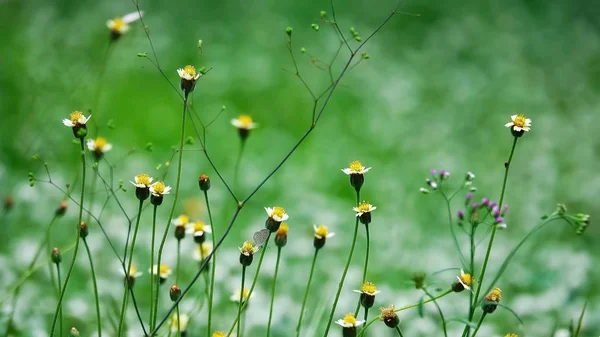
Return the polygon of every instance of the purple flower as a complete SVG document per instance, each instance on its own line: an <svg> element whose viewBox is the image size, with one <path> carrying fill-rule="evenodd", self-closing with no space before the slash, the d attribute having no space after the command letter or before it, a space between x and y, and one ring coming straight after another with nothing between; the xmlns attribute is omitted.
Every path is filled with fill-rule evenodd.
<svg viewBox="0 0 600 337"><path fill-rule="evenodd" d="M502 208L501 215L504 216L504 215L508 210L508 205L504 205Z"/></svg>
<svg viewBox="0 0 600 337"><path fill-rule="evenodd" d="M497 203L493 201L492 200L489 204L489 208L492 209L496 207L497 205Z"/></svg>
<svg viewBox="0 0 600 337"><path fill-rule="evenodd" d="M431 169L431 173L434 177L437 173L437 170L435 169Z"/></svg>
<svg viewBox="0 0 600 337"><path fill-rule="evenodd" d="M492 214L494 217L498 217L500 216L500 212L497 206L494 206L493 210L492 208Z"/></svg>
<svg viewBox="0 0 600 337"><path fill-rule="evenodd" d="M466 194L466 200L470 201L472 199L473 195L473 194L469 192L469 193Z"/></svg>
<svg viewBox="0 0 600 337"><path fill-rule="evenodd" d="M488 206L489 202L489 199L487 198L483 198L481 203L483 207L484 206Z"/></svg>
<svg viewBox="0 0 600 337"><path fill-rule="evenodd" d="M477 209L479 206L480 205L476 202L475 201L472 205L473 210Z"/></svg>
<svg viewBox="0 0 600 337"><path fill-rule="evenodd" d="M461 220L465 219L464 218L464 212L463 210L459 210L457 216L458 214L458 218Z"/></svg>
<svg viewBox="0 0 600 337"><path fill-rule="evenodd" d="M504 222L503 218L500 216L499 216L495 218L495 222L496 224L500 224Z"/></svg>

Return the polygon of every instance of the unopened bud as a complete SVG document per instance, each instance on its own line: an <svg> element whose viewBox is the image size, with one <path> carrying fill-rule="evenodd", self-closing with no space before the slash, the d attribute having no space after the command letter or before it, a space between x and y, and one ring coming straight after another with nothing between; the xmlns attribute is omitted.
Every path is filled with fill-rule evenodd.
<svg viewBox="0 0 600 337"><path fill-rule="evenodd" d="M203 191L207 191L210 189L211 185L210 179L208 175L204 174L201 174L199 177L199 188Z"/></svg>
<svg viewBox="0 0 600 337"><path fill-rule="evenodd" d="M87 225L83 220L80 224L80 237L84 239L89 235L89 229Z"/></svg>
<svg viewBox="0 0 600 337"><path fill-rule="evenodd" d="M173 302L177 301L181 295L182 292L179 286L175 285L173 285L170 289L170 297Z"/></svg>
<svg viewBox="0 0 600 337"><path fill-rule="evenodd" d="M56 264L58 264L62 261L62 257L60 253L58 248L56 247L54 247L52 251L51 258L52 262Z"/></svg>

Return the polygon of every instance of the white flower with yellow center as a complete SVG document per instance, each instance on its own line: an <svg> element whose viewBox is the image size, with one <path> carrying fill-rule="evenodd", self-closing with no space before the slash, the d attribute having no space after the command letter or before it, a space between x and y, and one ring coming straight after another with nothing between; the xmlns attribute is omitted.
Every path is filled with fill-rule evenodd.
<svg viewBox="0 0 600 337"><path fill-rule="evenodd" d="M361 290L352 290L357 293L366 294L372 296L374 296L380 293L380 291L378 291L375 285L376 284L374 284L370 282L366 282L362 285Z"/></svg>
<svg viewBox="0 0 600 337"><path fill-rule="evenodd" d="M172 222L174 225L187 226L190 222L190 220L188 216L183 214L172 220Z"/></svg>
<svg viewBox="0 0 600 337"><path fill-rule="evenodd" d="M112 19L108 20L106 23L107 26L112 33L120 35L126 33L129 29L129 24L140 19L143 12L142 11L138 12L137 11L125 15L125 16Z"/></svg>
<svg viewBox="0 0 600 337"><path fill-rule="evenodd" d="M230 300L234 302L239 303L240 297L240 290L239 288L230 296ZM245 302L255 294L252 293L251 295L248 288L244 288L243 291L242 301Z"/></svg>
<svg viewBox="0 0 600 337"><path fill-rule="evenodd" d="M506 127L512 128L515 131L519 132L522 131L526 131L524 132L530 131L532 121L530 120L532 119L526 118L523 114L519 114L517 115L512 115L511 118L511 122L505 124L505 128Z"/></svg>
<svg viewBox="0 0 600 337"><path fill-rule="evenodd" d="M195 67L190 65L188 65L183 68L181 68L177 69L178 75L179 75L181 79L189 81L196 81L201 75L201 74L197 72Z"/></svg>
<svg viewBox="0 0 600 337"><path fill-rule="evenodd" d="M241 114L238 118L235 118L231 120L231 124L235 127L239 129L243 129L248 130L258 127L258 124L254 122L253 121L250 115Z"/></svg>
<svg viewBox="0 0 600 337"><path fill-rule="evenodd" d="M187 328L187 326L189 322L189 316L185 314L180 314L179 317L176 313L172 315L172 317L170 321L170 329L172 333L177 333L178 331L185 332Z"/></svg>
<svg viewBox="0 0 600 337"><path fill-rule="evenodd" d="M158 271L158 273L159 277L163 279L167 279L170 274L171 276L172 272L171 268L164 264L161 264L159 269L158 265L154 265L149 271L152 275L156 275Z"/></svg>
<svg viewBox="0 0 600 337"><path fill-rule="evenodd" d="M336 325L337 324L345 328L348 328L357 327L365 323L365 321L356 320L355 316L353 314L349 313L345 315L343 319L340 319L336 321Z"/></svg>
<svg viewBox="0 0 600 337"><path fill-rule="evenodd" d="M276 206L276 207L271 208L269 207L265 207L265 211L266 211L269 217L278 222L286 221L289 217L285 210L281 207Z"/></svg>
<svg viewBox="0 0 600 337"><path fill-rule="evenodd" d="M357 207L353 207L353 209L356 213L356 217L361 216L366 213L369 213L377 209L377 207L370 204L371 203L365 202L360 203Z"/></svg>
<svg viewBox="0 0 600 337"><path fill-rule="evenodd" d="M135 265L131 265L129 272L129 277L132 278L136 278L142 276L143 274L142 272L138 271ZM122 269L120 269L121 274L125 275L125 271Z"/></svg>
<svg viewBox="0 0 600 337"><path fill-rule="evenodd" d="M245 241L242 246L243 247L238 247L242 255L249 256L255 254L259 249L259 248L253 245L252 242L248 241Z"/></svg>
<svg viewBox="0 0 600 337"><path fill-rule="evenodd" d="M84 125L88 122L91 117L91 114L89 117L85 117L82 112L78 111L73 111L70 115L70 119L63 119L63 121L62 121L65 126L73 128L74 127Z"/></svg>
<svg viewBox="0 0 600 337"><path fill-rule="evenodd" d="M148 188L152 185L153 178L149 176L146 174L141 174L136 176L135 175L134 181L130 181L133 185L139 188Z"/></svg>
<svg viewBox="0 0 600 337"><path fill-rule="evenodd" d="M349 175L354 174L363 174L367 172L372 168L370 167L366 167L361 164L362 163L358 161L355 161L351 162L348 168L343 168L342 170L345 174Z"/></svg>
<svg viewBox="0 0 600 337"><path fill-rule="evenodd" d="M457 280L465 289L470 290L471 290L471 286L473 285L474 281L471 275L469 274L464 273L464 272L461 268L460 272L460 276L457 276Z"/></svg>
<svg viewBox="0 0 600 337"><path fill-rule="evenodd" d="M101 137L97 137L94 141L94 139L89 139L87 142L87 146L88 150L95 152L102 153L109 152L112 148L112 144L108 143L105 138Z"/></svg>
<svg viewBox="0 0 600 337"><path fill-rule="evenodd" d="M158 181L151 185L150 186L150 191L154 196L159 197L170 193L171 187L164 184L164 182Z"/></svg>
<svg viewBox="0 0 600 337"><path fill-rule="evenodd" d="M201 221L195 221L191 226L187 228L186 233L191 234L195 236L201 236L205 234L203 233L211 233L211 227L203 222Z"/></svg>
<svg viewBox="0 0 600 337"><path fill-rule="evenodd" d="M203 258L205 258L212 252L213 248L213 247L212 243L208 242L203 242L205 243L199 244L197 245L194 254L194 260L201 262L203 261Z"/></svg>
<svg viewBox="0 0 600 337"><path fill-rule="evenodd" d="M314 231L314 235L317 239L330 238L334 236L336 234L334 233L329 233L327 227L323 225L317 226L318 225L313 225Z"/></svg>

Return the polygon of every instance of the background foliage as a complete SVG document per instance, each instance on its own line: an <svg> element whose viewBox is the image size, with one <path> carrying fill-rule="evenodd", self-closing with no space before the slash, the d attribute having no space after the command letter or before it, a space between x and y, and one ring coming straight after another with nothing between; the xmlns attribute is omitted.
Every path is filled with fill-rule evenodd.
<svg viewBox="0 0 600 337"><path fill-rule="evenodd" d="M492 258L492 269L541 215L551 212L559 201L571 209L590 213L593 220L599 216L595 200L599 186L600 120L600 28L597 21L598 5L587 1L551 2L527 1L445 3L436 1L417 1L404 4L401 10L419 15L397 15L366 49L372 58L359 65L341 84L317 129L284 166L248 204L218 259L218 327L228 328L236 308L227 301L238 282L237 246L264 224L264 206L283 205L291 216L289 245L284 249L283 274L278 293L275 335L287 335L295 325L312 251L312 223L324 223L337 233L319 259L309 308L307 336L324 324L318 317L328 308L335 289L351 237L353 193L340 169L356 158L373 167L361 194L378 207L372 226L372 280L382 287L378 305L410 303L420 296L407 281L413 272L459 267L449 237L441 198L417 193L430 167L450 169L457 184L468 169L476 173L477 196L497 198L511 138L503 125L514 112L523 112L533 119L533 130L518 143L506 197L511 209L506 219L508 227L498 238ZM0 163L1 195L15 198L15 210L2 215L0 229L0 289L6 289L22 272L63 194L44 183L30 189L25 178L30 171L43 180L43 167L30 157L37 152L50 166L54 179L61 185L75 181L79 172L77 146L59 121L71 111L93 109L92 130L116 145L107 158L116 165L113 178L127 181L140 172L158 174L155 168L169 159L178 139L180 104L176 95L152 65L135 54L151 50L139 24L111 48L99 90L97 86L109 40L104 20L135 10L131 1L52 1L0 1L1 44L0 59ZM234 1L216 2L179 1L141 3L161 65L172 81L178 81L175 69L189 63L213 68L198 84L193 99L194 108L206 122L214 119L223 105L228 108L207 131L208 147L227 179L231 180L239 142L228 120L245 112L261 124L248 140L236 191L245 196L282 158L310 124L311 99L291 72L292 62L286 49L285 26L294 26L294 51L311 85L324 87L328 76L298 51L303 46L313 55L328 61L338 47L334 33L323 24L319 33L310 29L322 9L329 10L327 2ZM589 317L598 317L599 256L596 246L600 233L593 224L584 237L576 237L567 226L552 224L525 246L500 282L508 304L526 320L523 332L511 314L500 311L490 319L480 334L497 335L513 332L535 336L548 335L555 322L564 328L588 299ZM44 336L54 308L47 275L40 271L23 289L15 318L26 336ZM94 333L91 282L82 256L67 297L66 314L85 336ZM350 0L336 3L341 27L367 34L390 12L395 2ZM185 154L181 211L207 221L196 179L202 171L214 175L195 142ZM95 225L91 225L90 243L99 267L102 298L119 297L122 290L118 265ZM274 250L268 256L246 323L251 335L262 335L266 321L267 290L274 265ZM423 336L439 331L433 310L422 319L414 311L402 315L406 335ZM223 186L213 178L212 198L218 234L234 209ZM111 237L122 246L126 224L112 203L104 219ZM338 308L341 315L356 302L349 290L358 287L361 265L357 257ZM65 248L72 241L67 225L77 219L73 206L53 232L53 244ZM148 266L149 230L143 231L137 264L145 270ZM184 246L187 279L195 271L192 242ZM598 320L587 319L583 336L595 336L600 332ZM136 208L132 189L120 195L131 215ZM189 325L196 337L204 324L201 315ZM166 261L174 264L174 240L168 242ZM440 301L447 310L467 311L452 301ZM451 282L452 275L442 274L440 287ZM142 225L149 229L150 213L145 213ZM198 38L205 42L202 54L196 46ZM3 319L11 308L7 303L2 308ZM163 220L169 214L165 206L159 215ZM94 108L96 90L101 94Z"/></svg>

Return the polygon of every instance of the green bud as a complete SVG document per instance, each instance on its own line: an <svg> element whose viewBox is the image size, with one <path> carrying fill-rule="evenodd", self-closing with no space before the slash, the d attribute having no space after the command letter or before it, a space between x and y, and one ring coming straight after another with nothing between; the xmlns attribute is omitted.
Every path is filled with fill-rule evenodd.
<svg viewBox="0 0 600 337"><path fill-rule="evenodd" d="M204 67L200 67L198 70L200 74L201 73L203 75L207 73L207 71L206 67L202 66Z"/></svg>
<svg viewBox="0 0 600 337"><path fill-rule="evenodd" d="M366 60L370 59L370 55L367 53L362 53L361 55L362 59Z"/></svg>
<svg viewBox="0 0 600 337"><path fill-rule="evenodd" d="M189 136L186 140L186 144L190 145L194 145L195 143L195 139L191 136Z"/></svg>
<svg viewBox="0 0 600 337"><path fill-rule="evenodd" d="M147 144L146 142L145 148L147 151L152 152L153 150L153 144L152 142L148 142Z"/></svg>
<svg viewBox="0 0 600 337"><path fill-rule="evenodd" d="M288 36L290 37L292 36L293 28L291 27L286 27L285 31Z"/></svg>
<svg viewBox="0 0 600 337"><path fill-rule="evenodd" d="M40 158L39 154L34 154L32 157L32 159L37 160L41 159Z"/></svg>
<svg viewBox="0 0 600 337"><path fill-rule="evenodd" d="M322 11L324 10L320 11L320 17L324 19L328 16L327 15L326 11Z"/></svg>
<svg viewBox="0 0 600 337"><path fill-rule="evenodd" d="M147 57L147 53L145 52L141 52L136 54L138 55L136 56L141 57Z"/></svg>
<svg viewBox="0 0 600 337"><path fill-rule="evenodd" d="M557 211L558 215L564 215L567 211L567 209L565 205L563 204L557 204Z"/></svg>
<svg viewBox="0 0 600 337"><path fill-rule="evenodd" d="M109 119L107 123L107 127L110 129L115 129L116 125L115 127L114 121L113 119Z"/></svg>
<svg viewBox="0 0 600 337"><path fill-rule="evenodd" d="M305 47L302 47L300 51L302 52L300 53L304 53L303 54L307 52L305 51L307 51Z"/></svg>
<svg viewBox="0 0 600 337"><path fill-rule="evenodd" d="M315 23L311 24L311 28L315 31L319 31L319 25L317 24L313 24Z"/></svg>
<svg viewBox="0 0 600 337"><path fill-rule="evenodd" d="M203 40L199 39L198 42L198 48L202 49L200 48L202 48Z"/></svg>

